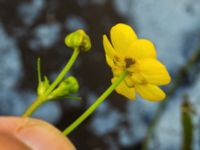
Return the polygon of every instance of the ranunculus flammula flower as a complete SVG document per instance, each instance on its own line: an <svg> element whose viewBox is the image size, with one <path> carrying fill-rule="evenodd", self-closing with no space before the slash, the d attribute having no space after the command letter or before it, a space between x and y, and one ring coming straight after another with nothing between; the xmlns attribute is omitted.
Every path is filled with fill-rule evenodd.
<svg viewBox="0 0 200 150"><path fill-rule="evenodd" d="M166 68L161 62L157 60L156 55L156 51L154 45L151 41L144 39L139 39L133 29L129 26L125 24L120 23L112 27L110 32L111 40L111 44L105 34L103 37L103 43L106 55L106 61L111 68L113 73L112 83L116 80L123 71L127 70L128 74L124 80L120 84L116 89L117 93L123 95L129 99L135 99L135 94L137 91L142 98L152 101L156 101L163 100L166 96L164 92L160 89L159 85L165 85L169 83L171 79L169 74Z"/></svg>

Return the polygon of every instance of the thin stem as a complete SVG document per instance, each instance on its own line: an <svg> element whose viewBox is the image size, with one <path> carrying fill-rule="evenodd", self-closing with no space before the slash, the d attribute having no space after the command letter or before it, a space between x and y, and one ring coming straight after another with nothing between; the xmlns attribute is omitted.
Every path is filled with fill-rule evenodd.
<svg viewBox="0 0 200 150"><path fill-rule="evenodd" d="M47 97L54 89L54 88L58 85L68 72L75 61L80 51L79 52L79 48L75 48L73 53L70 59L66 65L60 73L55 80L50 86L47 90L45 94Z"/></svg>
<svg viewBox="0 0 200 150"><path fill-rule="evenodd" d="M85 112L78 118L69 126L63 131L63 134L66 135L70 134L73 130L85 120L88 116L92 114L92 113L112 92L124 79L127 76L128 72L126 71L124 71L114 83L99 97Z"/></svg>
<svg viewBox="0 0 200 150"><path fill-rule="evenodd" d="M27 117L31 116L34 111L43 103L45 102L45 101L48 97L48 96L54 89L62 80L70 69L73 64L75 61L79 53L80 52L78 48L76 48L73 53L70 59L66 65L60 73L55 80L50 86L47 90L43 95L37 97L33 102L25 111L22 115L22 117ZM40 63L40 59L38 59L37 62L38 81L40 84L41 80L41 76Z"/></svg>
<svg viewBox="0 0 200 150"><path fill-rule="evenodd" d="M37 66L38 80L38 84L42 83L41 82L41 71L40 58L38 58L37 61Z"/></svg>
<svg viewBox="0 0 200 150"><path fill-rule="evenodd" d="M181 117L183 134L182 143L182 150L192 150L193 133L194 129L192 121L192 107L190 103L186 100L184 102L183 100L182 106Z"/></svg>
<svg viewBox="0 0 200 150"><path fill-rule="evenodd" d="M22 117L27 117L31 116L36 109L44 102L42 98L41 97L37 97L33 102L26 110L22 115Z"/></svg>

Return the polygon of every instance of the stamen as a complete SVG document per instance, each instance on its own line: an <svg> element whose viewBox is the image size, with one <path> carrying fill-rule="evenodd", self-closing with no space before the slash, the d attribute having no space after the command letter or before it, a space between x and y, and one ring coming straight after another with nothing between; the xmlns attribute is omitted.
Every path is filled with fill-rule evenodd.
<svg viewBox="0 0 200 150"><path fill-rule="evenodd" d="M119 62L119 59L116 55L115 57L114 55L113 62L115 65Z"/></svg>
<svg viewBox="0 0 200 150"><path fill-rule="evenodd" d="M135 60L134 60L131 58L125 58L126 68L128 68L132 65L135 64Z"/></svg>
<svg viewBox="0 0 200 150"><path fill-rule="evenodd" d="M144 79L142 79L141 84L144 84L142 85L149 83Z"/></svg>

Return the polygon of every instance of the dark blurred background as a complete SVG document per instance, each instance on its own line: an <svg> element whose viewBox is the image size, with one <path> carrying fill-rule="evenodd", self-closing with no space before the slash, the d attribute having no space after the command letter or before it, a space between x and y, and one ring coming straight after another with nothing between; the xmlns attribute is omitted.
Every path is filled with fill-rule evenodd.
<svg viewBox="0 0 200 150"><path fill-rule="evenodd" d="M136 31L140 38L146 38L154 41L157 48L158 57L168 68L173 79L171 84L164 89L168 94L168 99L161 103L152 103L144 100L137 96L137 101L130 101L121 96L114 93L96 110L94 114L90 117L73 132L68 136L78 149L87 150L126 150L141 149L145 142L149 128L154 121L153 135L148 142L147 149L172 150L181 149L183 133L182 134L181 113L181 108L183 101L187 101L195 112L191 115L194 128L192 147L196 150L200 150L200 129L199 131L200 123L200 102L199 98L200 94L200 73L199 75L200 64L199 60L200 56L200 0L126 0L0 0L0 115L20 115L36 96L35 90L37 85L36 58L41 57L42 73L53 80L68 60L72 53L72 50L64 45L64 39L67 34L77 29L82 28L88 33L92 41L92 50L87 53L82 53L71 70L69 74L76 76L80 84L80 90L78 94L84 99L81 101L65 100L47 103L40 107L34 116L48 121L52 123L62 130L76 119L110 84L110 80L112 76L111 72L105 61L104 53L102 45L102 34L108 34L111 27L117 23L121 22L130 24Z"/></svg>

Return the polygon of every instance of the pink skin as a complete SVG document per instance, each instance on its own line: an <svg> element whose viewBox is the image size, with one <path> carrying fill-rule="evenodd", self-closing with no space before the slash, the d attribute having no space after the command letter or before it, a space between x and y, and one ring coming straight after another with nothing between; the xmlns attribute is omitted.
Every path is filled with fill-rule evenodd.
<svg viewBox="0 0 200 150"><path fill-rule="evenodd" d="M12 149L19 150L47 150L45 149L52 150L75 150L75 148L68 138L63 135L60 131L48 123L44 121L37 119L28 118L12 117L0 117L0 149L3 148L3 150L14 150Z"/></svg>

